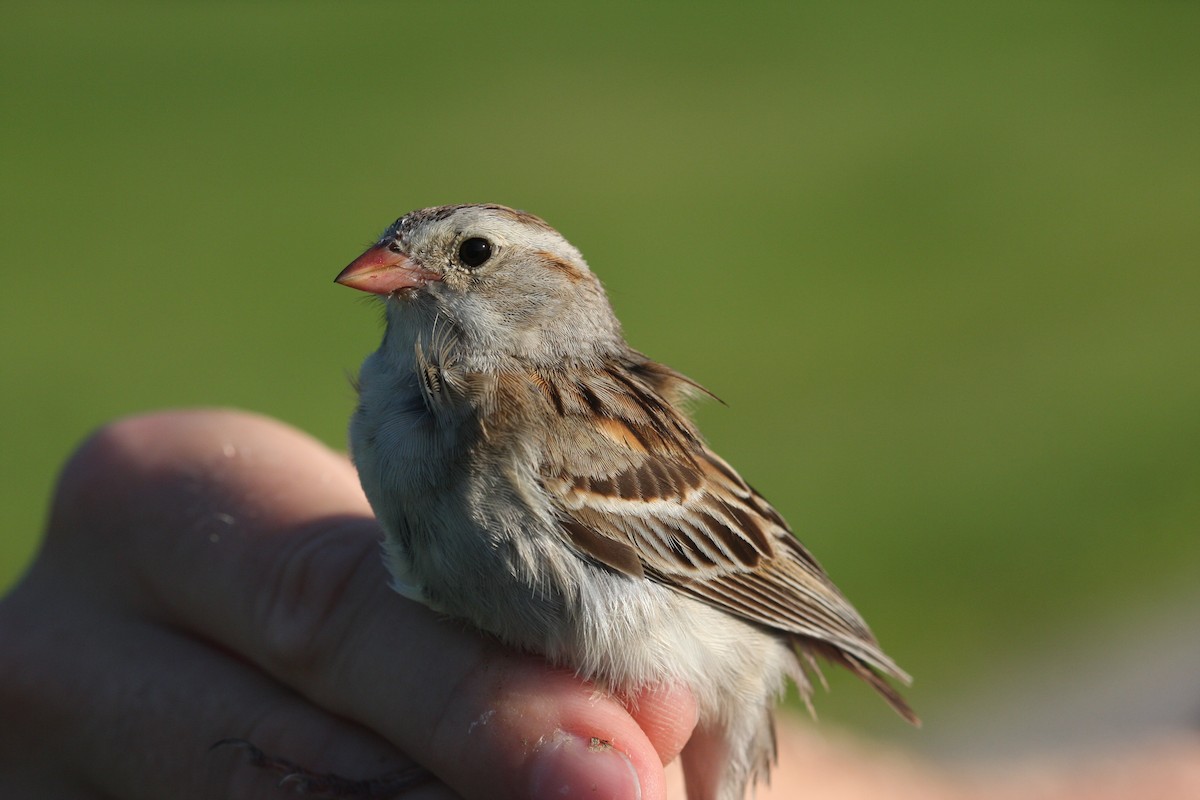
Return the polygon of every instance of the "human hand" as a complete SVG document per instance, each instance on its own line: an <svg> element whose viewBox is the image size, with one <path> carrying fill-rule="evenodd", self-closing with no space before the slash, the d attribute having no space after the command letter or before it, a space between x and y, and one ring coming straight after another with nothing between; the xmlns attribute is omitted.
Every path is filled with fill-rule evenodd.
<svg viewBox="0 0 1200 800"><path fill-rule="evenodd" d="M676 690L643 696L632 712L536 658L516 654L391 592L378 553L379 534L349 462L310 438L271 420L235 411L166 412L108 425L79 449L61 474L43 547L28 574L0 605L0 795L7 797L109 798L287 797L268 773L248 767L233 750L208 751L214 741L238 736L314 770L367 777L418 762L436 777L405 797L524 798L610 790L597 796L634 797L636 780L643 798L665 797L663 764L677 756L695 724L695 707L688 693ZM611 742L612 748L588 748L590 736Z"/></svg>
<svg viewBox="0 0 1200 800"><path fill-rule="evenodd" d="M644 798L663 798L662 764L679 752L696 717L685 693L643 698L633 714L570 677L438 619L388 590L377 553L377 532L346 459L280 423L235 412L173 412L114 423L84 445L62 473L42 551L25 579L0 603L0 792L3 798L287 798L272 775L247 766L234 750L208 752L216 740L236 735L311 768L368 777L419 761L438 779L406 794L405 799L535 797L538 768L552 760L556 730L609 738L638 773ZM983 778L951 773L906 754L812 731L785 717L780 732L780 764L758 798L812 796L977 798L1028 797L1031 786L1054 780L1056 798L1140 796L1189 796L1200 788L1194 738L1100 760L1090 767L1005 764ZM595 752L558 750L564 773L583 777ZM668 770L669 797L683 797L678 769Z"/></svg>

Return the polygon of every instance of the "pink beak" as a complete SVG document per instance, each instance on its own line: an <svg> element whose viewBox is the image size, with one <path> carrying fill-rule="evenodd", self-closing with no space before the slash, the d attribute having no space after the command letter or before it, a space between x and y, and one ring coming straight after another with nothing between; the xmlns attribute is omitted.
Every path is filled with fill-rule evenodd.
<svg viewBox="0 0 1200 800"><path fill-rule="evenodd" d="M382 245L377 245L367 250L339 273L334 282L359 290L382 295L387 295L406 289L422 287L433 281L440 280L440 276L421 267L405 255L393 251Z"/></svg>

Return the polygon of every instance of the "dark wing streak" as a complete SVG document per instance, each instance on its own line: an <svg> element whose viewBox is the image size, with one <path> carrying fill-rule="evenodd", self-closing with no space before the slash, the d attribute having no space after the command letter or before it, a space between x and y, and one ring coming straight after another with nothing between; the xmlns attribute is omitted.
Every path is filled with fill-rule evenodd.
<svg viewBox="0 0 1200 800"><path fill-rule="evenodd" d="M564 404L560 393L553 382L547 381L546 378L539 373L535 371L530 374L531 381L541 394L553 407L559 417L563 417L566 413Z"/></svg>
<svg viewBox="0 0 1200 800"><path fill-rule="evenodd" d="M635 548L612 537L601 534L591 528L572 519L563 519L562 525L569 538L581 552L586 553L597 561L631 577L640 579L645 576L642 562Z"/></svg>
<svg viewBox="0 0 1200 800"><path fill-rule="evenodd" d="M660 439L662 444L691 460L691 453L695 451L699 443L698 434L690 424L683 419L662 399L656 396L651 388L640 384L617 366L610 366L602 372L624 388L637 407L646 415L648 423Z"/></svg>
<svg viewBox="0 0 1200 800"><path fill-rule="evenodd" d="M641 449L637 451L625 437L609 438L585 420L575 422L584 430L595 429L596 452L611 452L612 458L596 458L597 465L628 465L623 469L580 476L556 472L556 464L546 464L546 488L567 491L558 501L566 538L583 554L628 575L637 576L631 562L636 558L641 575L747 620L792 636L803 653L815 652L852 670L870 684L908 720L916 717L880 673L908 683L908 676L883 653L863 620L832 583L816 561L795 538L780 515L725 462L709 450L691 424L663 397L679 397L685 379L666 369L628 362L610 364L599 373L560 382L548 377L547 382L564 387L570 398L555 410L568 422L577 417L612 419L632 433ZM637 501L661 499L675 502L685 513L678 519L653 515Z"/></svg>

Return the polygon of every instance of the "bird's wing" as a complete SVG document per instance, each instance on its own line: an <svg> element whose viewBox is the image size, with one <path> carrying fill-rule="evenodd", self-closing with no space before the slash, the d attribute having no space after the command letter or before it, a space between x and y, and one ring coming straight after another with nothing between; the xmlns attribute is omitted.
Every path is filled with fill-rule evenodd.
<svg viewBox="0 0 1200 800"><path fill-rule="evenodd" d="M668 368L635 354L602 370L569 376L541 377L538 388L562 423L563 447L547 448L563 455L543 464L543 485L560 511L562 534L582 554L627 575L651 579L735 615L794 636L809 648L855 671L876 687L903 716L913 718L906 704L875 670L906 683L910 678L882 651L866 624L776 512L736 471L706 446L689 420L677 410L680 398L696 385Z"/></svg>

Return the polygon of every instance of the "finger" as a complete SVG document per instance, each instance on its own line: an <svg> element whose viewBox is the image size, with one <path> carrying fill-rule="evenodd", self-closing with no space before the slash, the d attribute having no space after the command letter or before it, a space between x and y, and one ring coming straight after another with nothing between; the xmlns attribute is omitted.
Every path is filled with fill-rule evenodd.
<svg viewBox="0 0 1200 800"><path fill-rule="evenodd" d="M698 709L694 697L687 688L677 684L652 688L641 693L627 708L654 746L663 765L670 764L677 758L690 737L698 721Z"/></svg>
<svg viewBox="0 0 1200 800"><path fill-rule="evenodd" d="M347 463L313 441L280 425L244 415L210 412L133 420L109 430L93 447L101 461L140 478L102 501L142 511L114 536L131 539L132 582L142 590L125 592L127 601L144 604L243 654L330 710L369 725L469 797L516 797L587 778L593 783L609 781L616 797L639 788L643 797L663 796L660 753L678 749L673 742L657 748L623 707L534 658L518 656L389 592L376 550L377 531ZM650 696L639 712L652 719L658 699Z"/></svg>
<svg viewBox="0 0 1200 800"><path fill-rule="evenodd" d="M335 762L352 775L372 776L408 764L389 743L362 729L316 709L245 663L237 662L199 642L145 621L117 616L79 601L70 588L48 587L37 568L5 602L4 630L22 644L21 658L5 658L5 728L20 731L27 747L52 757L24 768L44 791L47 780L64 781L82 796L111 796L115 798L263 798L280 776L248 768L235 753L209 753L219 734L237 733L304 758L318 771ZM7 702L18 693L23 702ZM443 787L441 796L455 796Z"/></svg>
<svg viewBox="0 0 1200 800"><path fill-rule="evenodd" d="M195 605L207 598L183 595L194 590L206 593L234 575L239 559L254 554L274 557L307 543L307 537L294 535L297 529L333 514L362 522L371 513L348 461L295 430L267 418L231 411L168 412L107 425L82 445L61 473L42 550L47 562L102 598L118 600L152 615L177 603ZM215 580L185 581L156 596L143 579L153 579L206 562Z"/></svg>
<svg viewBox="0 0 1200 800"><path fill-rule="evenodd" d="M0 693L5 730L20 732L19 741L37 758L4 770L10 780L19 766L25 786L40 788L30 796L150 798L259 798L272 796L280 775L248 767L241 754L233 751L209 752L214 741L231 734L245 735L272 751L290 753L318 772L335 765L352 777L369 777L410 765L390 744L366 730L317 709L253 667L159 624L116 614L92 604L74 588L51 582L37 565L17 589L4 601L0 631L22 646L19 657L2 657ZM417 797L458 797L444 786L429 785Z"/></svg>

